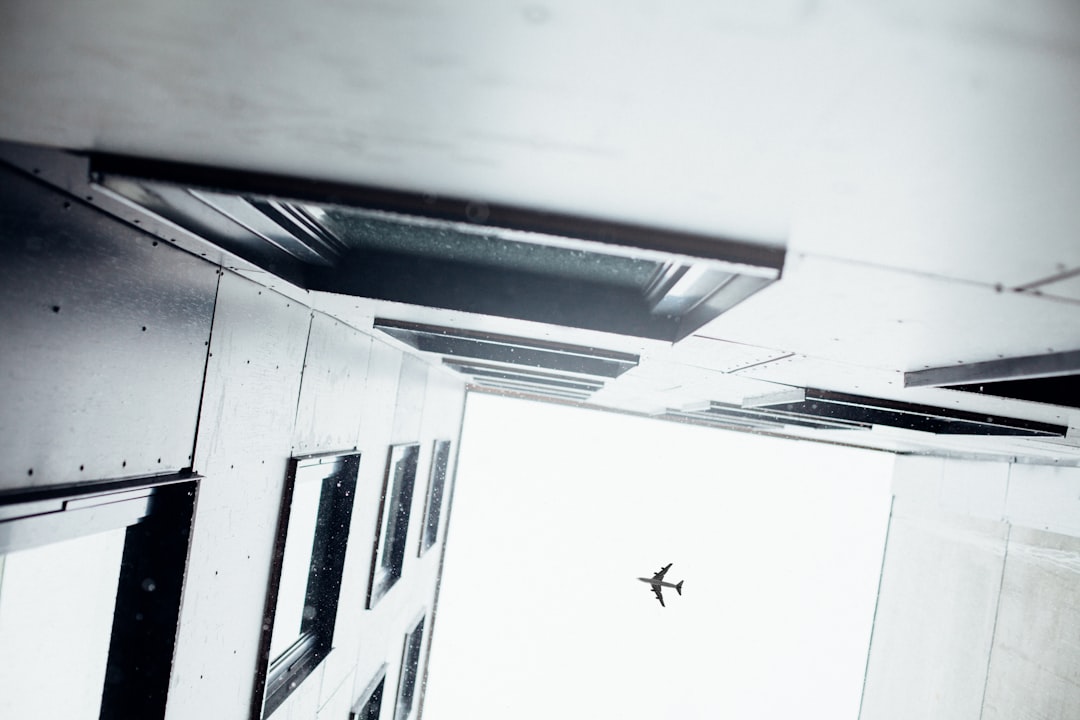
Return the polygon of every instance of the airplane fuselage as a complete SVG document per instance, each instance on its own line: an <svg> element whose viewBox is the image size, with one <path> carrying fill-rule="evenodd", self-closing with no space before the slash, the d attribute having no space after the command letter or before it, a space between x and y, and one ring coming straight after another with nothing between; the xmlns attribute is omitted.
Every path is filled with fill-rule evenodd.
<svg viewBox="0 0 1080 720"><path fill-rule="evenodd" d="M655 580L651 578L645 578L639 577L637 579L648 584L656 586L675 588L677 587L675 583L668 582Z"/></svg>

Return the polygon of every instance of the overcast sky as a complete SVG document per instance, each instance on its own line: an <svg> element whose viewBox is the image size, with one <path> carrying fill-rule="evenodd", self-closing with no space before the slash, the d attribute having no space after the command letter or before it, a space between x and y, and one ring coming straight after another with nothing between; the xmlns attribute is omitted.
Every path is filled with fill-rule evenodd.
<svg viewBox="0 0 1080 720"><path fill-rule="evenodd" d="M762 437L472 393L468 400L424 712L425 720L552 717L695 718L856 719L889 512L892 457L888 454ZM650 575L672 562L667 581L685 581L682 597L666 588L664 609L638 577Z"/></svg>

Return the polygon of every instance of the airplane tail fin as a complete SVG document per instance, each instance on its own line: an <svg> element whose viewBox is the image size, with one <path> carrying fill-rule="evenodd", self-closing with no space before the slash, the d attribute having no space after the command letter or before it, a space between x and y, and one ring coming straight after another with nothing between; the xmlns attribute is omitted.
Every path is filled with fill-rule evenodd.
<svg viewBox="0 0 1080 720"><path fill-rule="evenodd" d="M685 581L681 581L674 587L677 591L677 592L681 597L681 593L683 582Z"/></svg>

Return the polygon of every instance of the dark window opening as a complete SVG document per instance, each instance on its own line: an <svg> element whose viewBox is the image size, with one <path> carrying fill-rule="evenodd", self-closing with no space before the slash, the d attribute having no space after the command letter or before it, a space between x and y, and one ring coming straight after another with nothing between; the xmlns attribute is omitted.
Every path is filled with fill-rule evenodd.
<svg viewBox="0 0 1080 720"><path fill-rule="evenodd" d="M401 576L406 552L406 545L419 453L419 443L395 445L391 448L381 496L380 523L375 540L368 595L367 607L372 609Z"/></svg>
<svg viewBox="0 0 1080 720"><path fill-rule="evenodd" d="M419 666L424 628L424 618L421 618L414 628L405 638L400 679L395 714L395 720L408 720L412 713L419 674Z"/></svg>
<svg viewBox="0 0 1080 720"><path fill-rule="evenodd" d="M1080 375L1066 375L1062 376L1017 380L1012 380L944 386L950 389L995 396L1004 398L1028 401L1075 408L1080 408Z"/></svg>
<svg viewBox="0 0 1080 720"><path fill-rule="evenodd" d="M361 455L353 453L291 459L280 516L262 644L261 658L265 688L260 681L256 701L264 717L270 715L317 666L331 649L359 464Z"/></svg>
<svg viewBox="0 0 1080 720"><path fill-rule="evenodd" d="M382 705L385 683L385 678L387 666L383 664L363 692L361 692L358 699L350 713L349 720L378 720L381 716Z"/></svg>
<svg viewBox="0 0 1080 720"><path fill-rule="evenodd" d="M593 347L572 345L519 337L376 318L376 328L419 351L440 354L445 365L469 377L475 387L574 400L584 400L603 386L606 379L617 377L638 364L639 356Z"/></svg>
<svg viewBox="0 0 1080 720"><path fill-rule="evenodd" d="M784 248L706 235L443 197L129 157L93 155L89 164L97 184L253 263L306 289L672 341L682 338L779 278L785 255Z"/></svg>
<svg viewBox="0 0 1080 720"><path fill-rule="evenodd" d="M129 717L164 718L196 487L195 475L183 474L71 486L36 488L0 493L0 613L10 619L0 631L0 677L4 678L4 706L11 712L25 717L83 715L92 707L100 718Z"/></svg>
<svg viewBox="0 0 1080 720"><path fill-rule="evenodd" d="M451 443L446 440L435 441L429 478L424 517L425 519L419 554L422 555L437 542L445 486L450 456Z"/></svg>
<svg viewBox="0 0 1080 720"><path fill-rule="evenodd" d="M452 358L443 358L443 364L462 374L469 375L476 379L494 382L501 380L524 382L539 386L549 386L588 394L603 387L604 382L587 376L579 376L539 371L528 368L502 366L467 360L459 360Z"/></svg>
<svg viewBox="0 0 1080 720"><path fill-rule="evenodd" d="M1063 436L1067 428L1046 423L903 402L807 388L804 400L756 407L745 407L716 402L699 411L670 410L666 417L699 420L742 428L773 429L787 425L815 429L868 429L875 425L903 428L937 434L960 435Z"/></svg>
<svg viewBox="0 0 1080 720"><path fill-rule="evenodd" d="M586 346L580 346L455 328L414 323L381 318L376 319L373 327L420 351L440 354L457 361L468 359L606 378L615 378L638 364L640 356Z"/></svg>
<svg viewBox="0 0 1080 720"><path fill-rule="evenodd" d="M570 390L558 389L532 384L488 380L480 378L473 381L468 387L472 390L481 390L511 396L527 398L566 400L577 402L584 402L588 400L590 393Z"/></svg>
<svg viewBox="0 0 1080 720"><path fill-rule="evenodd" d="M904 376L905 387L943 387L956 390L1080 409L1080 349L1026 356L1001 358L984 362L966 363L907 372Z"/></svg>

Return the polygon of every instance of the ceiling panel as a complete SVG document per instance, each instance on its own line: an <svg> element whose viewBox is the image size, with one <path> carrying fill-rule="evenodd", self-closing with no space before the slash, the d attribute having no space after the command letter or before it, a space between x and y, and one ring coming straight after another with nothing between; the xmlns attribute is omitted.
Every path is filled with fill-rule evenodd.
<svg viewBox="0 0 1080 720"><path fill-rule="evenodd" d="M484 2L366 3L209 2L11 1L4 3L0 35L0 138L58 146L102 150L441 194L712 234L834 255L989 283L1019 285L1080 264L1071 231L1080 176L1080 86L1074 81L1080 42L1080 6L1051 0L1022 3L768 0L747 4L683 2L676 12L651 2L557 0L495 7Z"/></svg>
<svg viewBox="0 0 1080 720"><path fill-rule="evenodd" d="M704 333L730 341L778 349L799 354L886 370L912 370L1015 356L1032 355L1076 349L1080 344L1077 305L960 281L813 256L789 256L783 279L706 326Z"/></svg>

